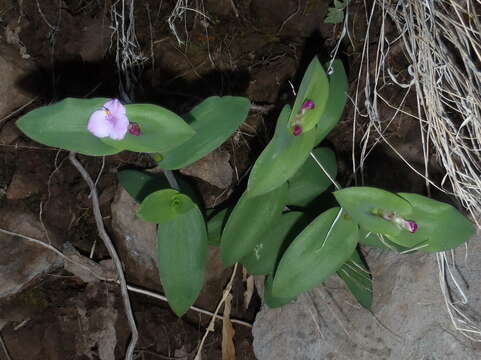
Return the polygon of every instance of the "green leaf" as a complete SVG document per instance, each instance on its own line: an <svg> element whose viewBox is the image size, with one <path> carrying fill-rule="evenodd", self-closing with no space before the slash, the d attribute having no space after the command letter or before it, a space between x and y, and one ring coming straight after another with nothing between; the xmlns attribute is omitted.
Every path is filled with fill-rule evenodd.
<svg viewBox="0 0 481 360"><path fill-rule="evenodd" d="M159 163L160 167L166 169L179 169L187 166L202 158L225 142L238 128L246 118L251 104L247 98L226 96L224 97L209 97L200 104L193 108L191 112L183 116L196 132L194 136L180 146L172 150L162 154L163 158Z"/></svg>
<svg viewBox="0 0 481 360"><path fill-rule="evenodd" d="M90 133L87 129L88 120L91 114L102 106L109 99L103 98L83 99L67 98L54 104L38 108L21 117L16 124L20 130L33 140L46 145L80 153L80 154L97 156L114 154L120 151L116 148L105 143Z"/></svg>
<svg viewBox="0 0 481 360"><path fill-rule="evenodd" d="M401 228L393 223L386 220L381 216L376 214L381 211L388 212L393 212L402 217L407 217L411 214L412 208L409 202L397 195L380 189L369 187L350 187L334 192L334 196L339 203L353 219L352 220L368 231L390 235L396 235L401 232Z"/></svg>
<svg viewBox="0 0 481 360"><path fill-rule="evenodd" d="M248 192L244 192L229 217L226 224L222 235L221 244L221 258L223 263L226 267L231 265L238 261L253 250L258 240L268 229L272 229L272 223L282 212L284 207L287 194L287 183L266 194L256 197L250 197Z"/></svg>
<svg viewBox="0 0 481 360"><path fill-rule="evenodd" d="M118 141L107 138L100 139L105 143L120 150L128 150L138 152L145 152L149 153L162 152L175 148L184 143L194 136L195 132L180 116L162 107L151 104L129 104L124 107L126 107L127 115L130 122L134 122L139 124L141 131L141 135L137 136L127 133L124 139Z"/></svg>
<svg viewBox="0 0 481 360"><path fill-rule="evenodd" d="M132 169L126 169L118 172L117 176L120 183L129 194L140 204L149 194L159 190L169 188L170 186L168 182L162 174L155 174Z"/></svg>
<svg viewBox="0 0 481 360"><path fill-rule="evenodd" d="M287 204L301 207L306 206L314 199L326 190L332 183L320 168L316 162L312 157L309 157L302 166L288 182L289 186L288 197ZM327 148L319 148L312 151L314 155L321 163L332 178L336 178L337 174L336 158L334 152Z"/></svg>
<svg viewBox="0 0 481 360"><path fill-rule="evenodd" d="M219 211L211 217L209 219L207 222L208 239L209 245L216 246L220 246L222 230L226 222L228 215L228 208Z"/></svg>
<svg viewBox="0 0 481 360"><path fill-rule="evenodd" d="M435 252L448 250L457 247L470 239L475 234L475 229L472 223L457 210L452 206L446 203L440 202L418 194L400 193L398 194L410 203L413 209L410 215L404 219L416 221L418 227L416 233L411 233L404 229L399 233L390 237L390 240L402 246L410 248L419 248L419 251L428 252Z"/></svg>
<svg viewBox="0 0 481 360"><path fill-rule="evenodd" d="M333 208L321 214L302 231L291 244L282 257L276 271L272 287L272 293L275 297L286 298L292 298L319 285L338 270L351 256L358 242L358 226L339 208Z"/></svg>
<svg viewBox="0 0 481 360"><path fill-rule="evenodd" d="M315 143L319 144L338 123L344 110L347 99L348 80L342 61L336 59L332 64L332 72L329 76L329 96L326 108L316 126L316 139ZM329 63L327 63L325 67L329 67Z"/></svg>
<svg viewBox="0 0 481 360"><path fill-rule="evenodd" d="M362 228L360 229L359 244L386 250L398 252L400 253L409 250L409 248L404 247L397 244L391 241L388 237L378 233L368 232Z"/></svg>
<svg viewBox="0 0 481 360"><path fill-rule="evenodd" d="M341 23L344 19L344 10L350 2L350 0L341 1L339 0L334 0L334 7L332 7L328 8L328 13L324 21L324 23L329 24L337 24Z"/></svg>
<svg viewBox="0 0 481 360"><path fill-rule="evenodd" d="M196 300L202 288L204 279L207 259L207 234L204 219L195 203L191 209L158 226L157 256L160 279L170 306L178 316L182 316Z"/></svg>
<svg viewBox="0 0 481 360"><path fill-rule="evenodd" d="M264 286L264 301L269 308L278 308L282 306L286 305L294 301L296 297L290 298L285 298L277 297L272 294L272 289L273 277L272 275L268 275L265 279Z"/></svg>
<svg viewBox="0 0 481 360"><path fill-rule="evenodd" d="M160 224L170 221L178 216L191 210L192 208L197 207L189 197L172 189L165 189L167 190L162 190L152 193L145 198L141 204L138 211L138 215L144 219L145 221Z"/></svg>
<svg viewBox="0 0 481 360"><path fill-rule="evenodd" d="M256 275L273 274L279 255L282 246L297 235L299 229L296 225L304 214L301 212L290 212L280 215L276 219L263 235L259 237L253 249L239 261L241 262L250 274Z"/></svg>
<svg viewBox="0 0 481 360"><path fill-rule="evenodd" d="M344 281L347 287L359 303L365 308L370 310L373 302L373 297L372 276L363 260L361 258L358 250L355 250L348 261L337 271L338 276Z"/></svg>
<svg viewBox="0 0 481 360"><path fill-rule="evenodd" d="M302 128L303 132L307 132L314 128L320 119L325 109L329 94L329 82L326 74L317 57L314 57L306 70L297 94L292 113L290 115L288 126L288 131L290 131L300 113L302 105L308 100L312 100L315 106L312 110L307 110L303 116L302 114Z"/></svg>
<svg viewBox="0 0 481 360"><path fill-rule="evenodd" d="M314 145L316 135L314 131L305 132L298 136L292 135L287 129L287 123L291 109L286 105L279 116L274 136L267 146L256 161L251 172L248 183L248 188L249 196L258 196L264 194L273 190L280 186L293 176L302 165L303 165Z"/></svg>

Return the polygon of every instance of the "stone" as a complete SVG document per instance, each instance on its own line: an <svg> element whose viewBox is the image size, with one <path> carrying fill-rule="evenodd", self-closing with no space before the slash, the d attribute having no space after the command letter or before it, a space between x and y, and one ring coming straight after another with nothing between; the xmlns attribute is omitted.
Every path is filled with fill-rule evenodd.
<svg viewBox="0 0 481 360"><path fill-rule="evenodd" d="M0 97L2 100L0 103L0 126L1 124L1 120L5 118L13 111L31 100L31 96L19 85L35 68L32 62L26 59L22 58L17 49L11 46L0 44L0 72L2 75L2 80L0 83Z"/></svg>
<svg viewBox="0 0 481 360"><path fill-rule="evenodd" d="M217 149L189 166L183 168L180 172L185 175L196 177L220 189L226 189L232 184L233 172L232 168L229 162L230 156L228 152Z"/></svg>
<svg viewBox="0 0 481 360"><path fill-rule="evenodd" d="M0 144L5 145L10 145L14 143L20 136L21 135L21 131L16 126L14 121L10 121L1 128L0 135Z"/></svg>
<svg viewBox="0 0 481 360"><path fill-rule="evenodd" d="M6 297L17 293L33 283L43 275L62 265L62 259L52 251L29 241L18 237L5 234L0 232L0 242L2 250L0 253L0 298ZM25 210L6 208L0 209L0 228L34 238L51 244L55 246L59 246L61 242L56 234L49 232L48 237L37 217Z"/></svg>
<svg viewBox="0 0 481 360"><path fill-rule="evenodd" d="M4 326L2 330L2 336L12 358L37 360L90 359L110 360L121 359L124 353L129 334L128 326L124 318L123 309L117 285L99 282L87 284L81 291L57 280L54 287L44 291L40 288L16 296L7 304L0 303L0 324L3 317L9 317L9 321ZM27 303L32 308L28 314L24 310ZM13 317L21 311L25 317Z"/></svg>
<svg viewBox="0 0 481 360"><path fill-rule="evenodd" d="M332 277L322 286L302 295L293 303L278 309L270 309L264 306L257 316L253 331L254 341L253 346L257 357L264 360L301 359L352 359L367 360L432 359L473 360L481 358L481 348L455 329L450 319L440 285L436 255L420 253L400 255L370 248L366 258L374 278L374 301L372 313L360 307L337 277ZM481 307L481 298L479 291L481 284L481 233L468 243L468 256L465 260L466 249L462 246L454 251L457 266L451 270L468 298L468 303L456 305L462 312L475 321L474 325L480 328L478 312ZM463 298L456 294L451 280L451 294L456 302ZM467 333L479 340L475 333ZM469 325L458 323L461 327Z"/></svg>
<svg viewBox="0 0 481 360"><path fill-rule="evenodd" d="M6 195L7 199L12 200L26 199L32 195L38 193L40 189L40 183L34 178L36 177L29 174L21 171L15 173L7 189Z"/></svg>
<svg viewBox="0 0 481 360"><path fill-rule="evenodd" d="M64 269L73 274L86 283L97 282L103 280L115 281L118 277L113 266L113 263L111 259L105 260L99 263L96 262L89 258L82 255L75 249L71 243L68 242L64 244L63 254L71 261L64 261ZM105 262L112 266L104 266Z"/></svg>
<svg viewBox="0 0 481 360"><path fill-rule="evenodd" d="M126 274L129 281L152 290L160 288L160 283L159 276L156 264L155 250L156 238L156 225L151 223L147 223L136 215L138 204L123 188L119 187L111 207L113 232L116 248L125 267Z"/></svg>

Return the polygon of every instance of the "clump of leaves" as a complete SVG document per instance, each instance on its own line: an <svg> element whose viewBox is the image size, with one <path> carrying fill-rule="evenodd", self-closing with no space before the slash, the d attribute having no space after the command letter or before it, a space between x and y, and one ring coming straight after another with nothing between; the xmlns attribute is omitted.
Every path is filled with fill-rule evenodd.
<svg viewBox="0 0 481 360"><path fill-rule="evenodd" d="M350 0L334 0L334 6L329 8L328 7L328 12L325 18L324 23L329 24L338 24L343 22L344 18L344 11L347 7L349 4Z"/></svg>

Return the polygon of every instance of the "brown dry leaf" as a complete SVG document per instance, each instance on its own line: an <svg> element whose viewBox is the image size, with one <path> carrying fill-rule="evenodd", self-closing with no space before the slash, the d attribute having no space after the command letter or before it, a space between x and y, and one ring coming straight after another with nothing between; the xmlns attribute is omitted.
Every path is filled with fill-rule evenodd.
<svg viewBox="0 0 481 360"><path fill-rule="evenodd" d="M231 307L232 296L229 292L226 297L224 304L223 324L222 333L222 360L236 360L235 352L235 348L234 344L233 339L235 333L230 319Z"/></svg>
<svg viewBox="0 0 481 360"><path fill-rule="evenodd" d="M248 308L252 298L254 290L254 279L253 275L249 275L245 280L246 284L246 289L244 293L244 308L246 309Z"/></svg>

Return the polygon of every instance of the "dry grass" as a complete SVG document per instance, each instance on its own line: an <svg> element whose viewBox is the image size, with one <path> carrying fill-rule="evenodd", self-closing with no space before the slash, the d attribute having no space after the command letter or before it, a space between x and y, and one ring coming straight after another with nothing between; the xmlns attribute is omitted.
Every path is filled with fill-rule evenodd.
<svg viewBox="0 0 481 360"><path fill-rule="evenodd" d="M352 100L354 107L352 154L352 166L357 180L362 183L364 163L374 147L381 143L387 144L414 172L425 179L428 193L432 187L454 196L465 209L477 226L481 227L481 107L481 70L481 25L476 13L480 6L473 0L456 1L452 0L417 0L403 1L377 0L364 4L367 29L361 55L361 65L358 75L356 92ZM470 320L452 298L463 298L463 305L468 303L468 299L461 288L454 271L455 264L447 261L448 253L441 253L437 255L440 284L448 313L456 330L472 340L481 341L481 326ZM385 134L401 114L418 120L421 138L420 150L424 159L424 170L420 171L403 156ZM429 173L430 163L434 160L443 167L444 179L437 183L432 180ZM390 68L392 57L404 56L408 67L396 73ZM384 95L386 87L396 87L401 99L395 104ZM417 109L411 113L405 103L408 96L415 96ZM394 115L386 119L382 111L386 106L394 110ZM363 135L361 139L356 138L359 129ZM357 146L359 140L362 145L359 153ZM361 117L368 121L360 121Z"/></svg>

